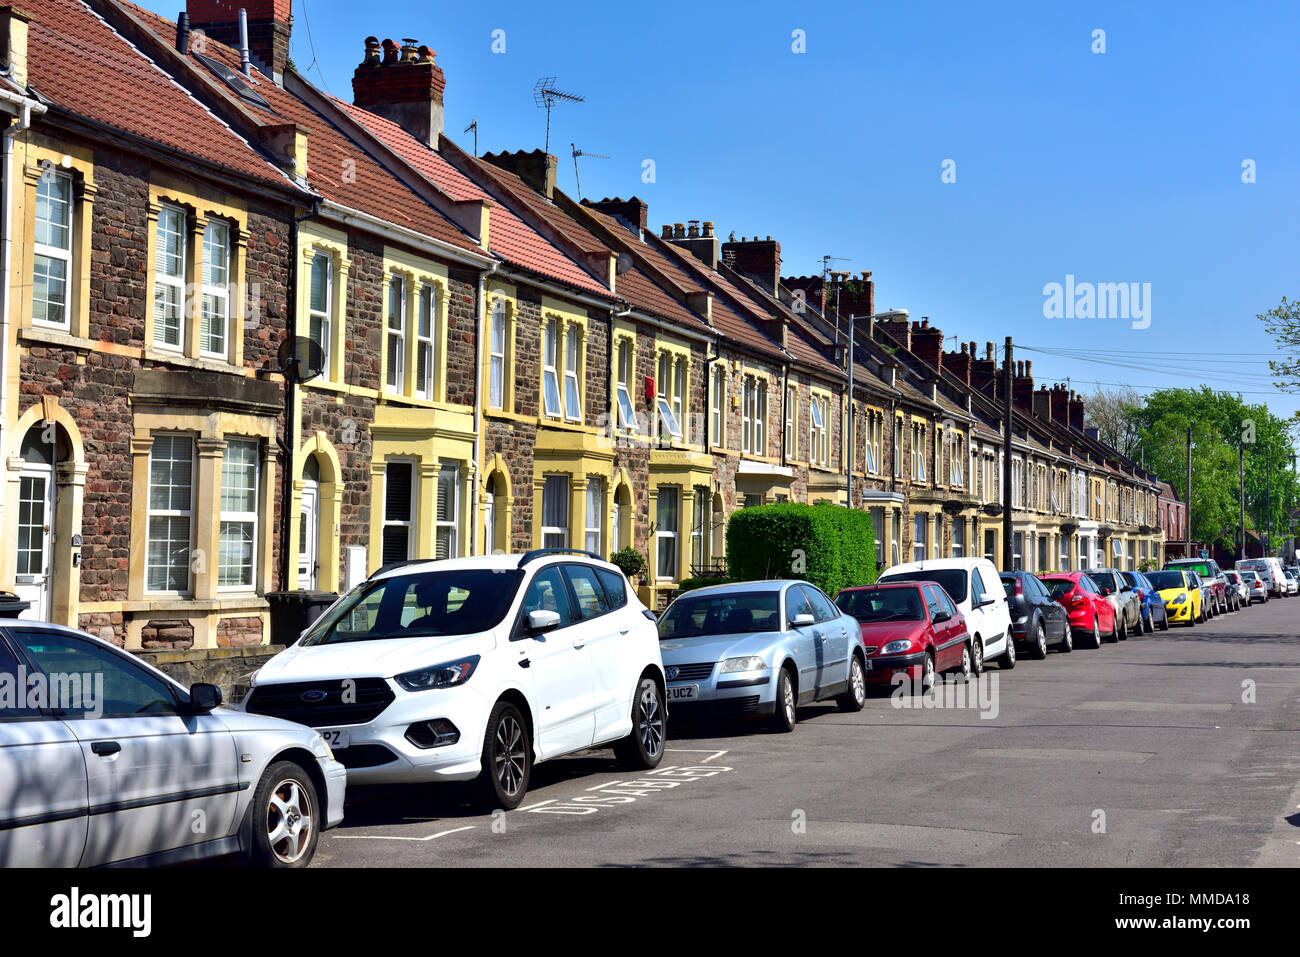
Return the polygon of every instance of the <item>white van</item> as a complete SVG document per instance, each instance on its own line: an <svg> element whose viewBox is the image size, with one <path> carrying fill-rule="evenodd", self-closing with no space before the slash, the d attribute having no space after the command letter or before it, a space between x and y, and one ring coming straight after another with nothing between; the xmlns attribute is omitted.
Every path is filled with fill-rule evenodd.
<svg viewBox="0 0 1300 957"><path fill-rule="evenodd" d="M1264 582L1271 596L1276 597L1285 597L1289 592L1281 561L1274 556L1254 559L1245 559L1235 562L1236 571L1251 570L1257 572Z"/></svg>

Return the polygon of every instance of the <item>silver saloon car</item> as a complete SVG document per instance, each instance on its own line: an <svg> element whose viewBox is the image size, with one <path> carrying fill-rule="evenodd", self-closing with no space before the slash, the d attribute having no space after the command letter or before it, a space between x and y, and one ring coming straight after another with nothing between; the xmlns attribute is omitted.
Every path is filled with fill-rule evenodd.
<svg viewBox="0 0 1300 957"><path fill-rule="evenodd" d="M769 718L776 730L790 732L797 721L797 707L833 697L844 711L860 711L865 703L865 674L870 665L866 657L857 620L845 614L818 588L803 581L763 581L712 586L688 592L674 600L659 621L660 646L667 677L667 705L670 718L746 716Z"/></svg>
<svg viewBox="0 0 1300 957"><path fill-rule="evenodd" d="M221 690L210 684L195 684L188 690L138 658L84 632L34 621L0 620L0 867L57 867L172 864L240 854L256 865L300 868L311 861L321 831L341 822L347 775L317 731L283 720L220 708Z"/></svg>

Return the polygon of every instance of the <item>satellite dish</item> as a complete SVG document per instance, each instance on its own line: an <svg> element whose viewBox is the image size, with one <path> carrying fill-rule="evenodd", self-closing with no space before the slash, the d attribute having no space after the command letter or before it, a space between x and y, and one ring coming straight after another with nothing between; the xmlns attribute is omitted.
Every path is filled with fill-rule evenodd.
<svg viewBox="0 0 1300 957"><path fill-rule="evenodd" d="M618 254L615 271L617 275L623 275L632 269L634 264L631 256L626 251Z"/></svg>
<svg viewBox="0 0 1300 957"><path fill-rule="evenodd" d="M288 381L299 383L310 381L324 372L324 353L320 344L309 338L300 336L282 341L277 353L280 369Z"/></svg>

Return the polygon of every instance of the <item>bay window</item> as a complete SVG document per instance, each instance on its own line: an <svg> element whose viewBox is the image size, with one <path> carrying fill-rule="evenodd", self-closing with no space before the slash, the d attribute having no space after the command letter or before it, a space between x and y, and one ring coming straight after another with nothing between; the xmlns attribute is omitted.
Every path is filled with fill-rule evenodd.
<svg viewBox="0 0 1300 957"><path fill-rule="evenodd" d="M679 489L672 486L661 486L658 491L656 515L656 578L661 579L675 579L677 573L679 505Z"/></svg>
<svg viewBox="0 0 1300 957"><path fill-rule="evenodd" d="M567 475L552 474L545 477L543 490L542 513L542 547L567 547L569 539L569 480Z"/></svg>
<svg viewBox="0 0 1300 957"><path fill-rule="evenodd" d="M459 556L458 543L458 535L460 515L460 469L457 461L443 460L439 463L437 482L437 502L435 524L435 558L440 560Z"/></svg>
<svg viewBox="0 0 1300 957"><path fill-rule="evenodd" d="M257 441L232 440L227 443L222 461L220 532L218 587L251 589L254 582L254 560L257 535L259 454Z"/></svg>
<svg viewBox="0 0 1300 957"><path fill-rule="evenodd" d="M193 498L194 452L193 440L189 436L159 435L154 438L150 454L147 527L146 586L149 591L186 592L190 590L190 557L193 540Z"/></svg>

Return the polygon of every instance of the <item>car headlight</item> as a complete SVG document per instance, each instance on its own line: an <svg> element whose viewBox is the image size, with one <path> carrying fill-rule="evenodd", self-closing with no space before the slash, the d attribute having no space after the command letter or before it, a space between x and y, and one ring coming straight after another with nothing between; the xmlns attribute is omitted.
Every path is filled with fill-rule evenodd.
<svg viewBox="0 0 1300 957"><path fill-rule="evenodd" d="M254 671L234 680L232 687L231 703L234 705L241 705L251 693L255 683L255 679L258 672Z"/></svg>
<svg viewBox="0 0 1300 957"><path fill-rule="evenodd" d="M1170 601L1171 604L1184 604L1188 597L1187 593L1180 593L1173 597Z"/></svg>
<svg viewBox="0 0 1300 957"><path fill-rule="evenodd" d="M403 689L410 691L422 691L457 686L466 682L474 671L480 659L477 655L460 660L441 664L397 675L393 678Z"/></svg>
<svg viewBox="0 0 1300 957"><path fill-rule="evenodd" d="M911 640L904 639L892 641L885 644L881 650L881 654L894 654L904 652L911 648L912 644Z"/></svg>
<svg viewBox="0 0 1300 957"><path fill-rule="evenodd" d="M760 656L747 656L726 659L722 661L720 668L720 674L767 670L768 666L767 662Z"/></svg>

